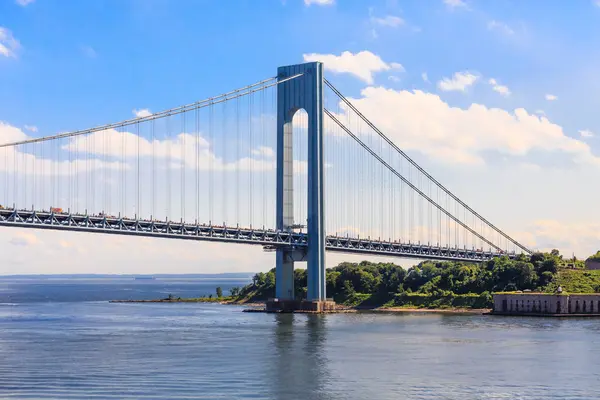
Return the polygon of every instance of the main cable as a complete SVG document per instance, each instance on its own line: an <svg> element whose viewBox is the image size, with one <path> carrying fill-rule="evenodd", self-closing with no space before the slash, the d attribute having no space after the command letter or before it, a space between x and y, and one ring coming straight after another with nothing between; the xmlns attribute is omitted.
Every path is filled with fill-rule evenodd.
<svg viewBox="0 0 600 400"><path fill-rule="evenodd" d="M328 110L324 109L325 114L331 118L335 122L349 135L374 157L393 173L397 176L423 198L439 209L456 223L462 226L470 232L475 235L495 249L501 251L502 249L494 244L466 225L451 214L424 193L411 182L406 179L384 160L371 149L353 133L346 127Z"/></svg>
<svg viewBox="0 0 600 400"><path fill-rule="evenodd" d="M429 179L461 205L467 209L490 227L524 251L529 254L532 254L532 251L505 233L475 211L451 192L429 174L397 146L385 135L369 120L339 91L326 79L324 79L324 83L351 109L370 127L408 161Z"/></svg>

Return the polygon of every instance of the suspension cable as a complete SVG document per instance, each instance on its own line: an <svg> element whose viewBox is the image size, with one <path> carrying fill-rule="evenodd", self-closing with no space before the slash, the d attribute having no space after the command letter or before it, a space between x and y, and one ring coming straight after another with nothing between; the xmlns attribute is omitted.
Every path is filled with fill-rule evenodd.
<svg viewBox="0 0 600 400"><path fill-rule="evenodd" d="M58 134L56 135L30 139L22 141L0 144L0 148L5 147L10 147L30 143L35 143L76 136L127 126L137 123L149 121L182 113L206 107L249 95L256 92L281 84L290 80L296 79L304 74L300 73L289 77L272 82L276 77L270 78L218 96L213 97L186 105L155 113L147 116L130 119L115 123L109 124L87 129Z"/></svg>
<svg viewBox="0 0 600 400"><path fill-rule="evenodd" d="M328 116L359 144L381 163L410 187L423 198L427 200L431 204L440 210L456 223L460 225L479 238L500 252L502 249L485 238L451 214L418 188L411 182L405 178L390 165L378 155L353 133L338 120L329 110L325 109L324 112Z"/></svg>
<svg viewBox="0 0 600 400"><path fill-rule="evenodd" d="M414 166L448 195L484 222L490 227L524 251L530 255L532 251L505 233L475 211L456 196L435 179L426 171L421 167L396 145L355 107L351 102L326 79L324 79L324 83L351 109L370 127L408 161Z"/></svg>

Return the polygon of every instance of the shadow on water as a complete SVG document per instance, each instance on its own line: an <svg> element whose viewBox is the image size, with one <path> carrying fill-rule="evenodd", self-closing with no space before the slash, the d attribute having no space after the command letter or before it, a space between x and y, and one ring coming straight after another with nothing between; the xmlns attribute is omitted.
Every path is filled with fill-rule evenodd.
<svg viewBox="0 0 600 400"><path fill-rule="evenodd" d="M328 380L327 361L325 355L325 349L327 338L326 316L321 315L277 314L276 319L276 325L274 329L274 342L276 354L274 363L275 373L275 378L272 382L274 399L289 399L300 393L304 394L305 398L316 399L331 399L324 389Z"/></svg>

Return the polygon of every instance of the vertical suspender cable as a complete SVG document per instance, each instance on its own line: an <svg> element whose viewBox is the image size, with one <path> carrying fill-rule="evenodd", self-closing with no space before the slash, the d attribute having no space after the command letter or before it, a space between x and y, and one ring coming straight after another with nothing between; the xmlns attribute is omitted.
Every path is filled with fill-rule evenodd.
<svg viewBox="0 0 600 400"><path fill-rule="evenodd" d="M171 130L171 117L170 115L166 117L166 122L167 126L166 133L167 137L166 138L167 151L166 166L165 171L167 191L166 202L166 220L171 222L172 218L171 210L172 192L171 181L172 177L171 168L172 168L171 153L171 143L172 139Z"/></svg>
<svg viewBox="0 0 600 400"><path fill-rule="evenodd" d="M152 154L152 194L151 198L152 206L152 214L151 219L156 221L156 161L156 155L155 132L155 121L153 118L151 128Z"/></svg>
<svg viewBox="0 0 600 400"><path fill-rule="evenodd" d="M136 210L135 217L136 219L140 218L141 212L141 198L140 191L141 193L140 169L140 127L139 122L136 125L137 147L137 165L136 170L137 176L136 191L136 207L135 205Z"/></svg>
<svg viewBox="0 0 600 400"><path fill-rule="evenodd" d="M213 123L214 115L214 107L212 102L209 109L209 151L209 160L209 224L213 225L212 224L213 218L214 217L213 212L214 203L213 199L214 193L214 174L213 169L214 159L216 156L214 141L214 127Z"/></svg>
<svg viewBox="0 0 600 400"><path fill-rule="evenodd" d="M195 112L195 183L196 187L195 194L196 223L197 225L199 222L199 202L200 198L199 179L199 160L200 156L199 151L199 143L200 139L199 134L199 109L196 109Z"/></svg>
<svg viewBox="0 0 600 400"><path fill-rule="evenodd" d="M186 113L182 113L183 126L183 130L181 136L182 137L181 144L181 205L181 209L182 221L186 221L185 204L186 197L185 182L186 157L186 137L187 133L186 124Z"/></svg>
<svg viewBox="0 0 600 400"><path fill-rule="evenodd" d="M235 211L236 215L235 219L238 224L240 223L240 198L239 196L240 192L239 188L240 182L240 171L239 171L241 163L240 154L240 102L239 97L236 100L236 154L235 171L236 175L235 180L236 181L235 188L235 198L236 206Z"/></svg>

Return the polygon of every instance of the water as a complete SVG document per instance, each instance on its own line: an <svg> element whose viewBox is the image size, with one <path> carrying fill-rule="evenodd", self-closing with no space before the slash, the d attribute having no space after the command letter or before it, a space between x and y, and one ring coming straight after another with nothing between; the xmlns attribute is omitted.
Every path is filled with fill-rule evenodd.
<svg viewBox="0 0 600 400"><path fill-rule="evenodd" d="M194 283L150 281L116 282L10 282L0 281L0 398L73 398L248 399L600 399L600 319L555 319L425 314L391 314L281 315L243 313L241 307L210 304L112 304L101 300L130 297L131 291L147 298L167 292L184 296L176 288L194 293L216 287L215 281Z"/></svg>

